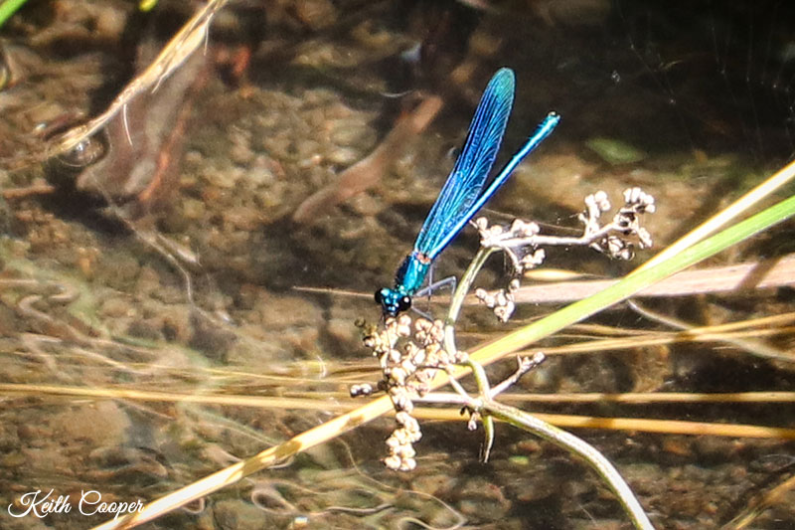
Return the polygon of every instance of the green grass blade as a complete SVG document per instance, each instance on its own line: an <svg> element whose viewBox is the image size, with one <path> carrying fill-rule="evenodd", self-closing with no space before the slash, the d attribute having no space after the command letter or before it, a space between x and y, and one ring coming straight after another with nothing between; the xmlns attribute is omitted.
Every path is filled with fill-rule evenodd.
<svg viewBox="0 0 795 530"><path fill-rule="evenodd" d="M0 27L20 8L25 4L27 0L2 0L0 3Z"/></svg>

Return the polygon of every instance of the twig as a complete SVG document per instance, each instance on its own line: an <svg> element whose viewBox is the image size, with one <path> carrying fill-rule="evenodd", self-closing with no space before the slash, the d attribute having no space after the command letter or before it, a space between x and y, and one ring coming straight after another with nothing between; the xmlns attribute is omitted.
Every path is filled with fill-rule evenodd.
<svg viewBox="0 0 795 530"><path fill-rule="evenodd" d="M360 193L375 185L392 162L398 158L412 138L422 132L431 122L442 108L443 102L438 96L429 96L410 114L401 118L378 146L367 156L342 172L334 182L311 195L299 205L293 217L293 222L306 223L317 218L323 211Z"/></svg>

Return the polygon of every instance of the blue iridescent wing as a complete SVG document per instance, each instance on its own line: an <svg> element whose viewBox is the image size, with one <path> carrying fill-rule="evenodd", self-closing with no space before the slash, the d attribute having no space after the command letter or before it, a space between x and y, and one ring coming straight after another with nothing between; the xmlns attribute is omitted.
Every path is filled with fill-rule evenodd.
<svg viewBox="0 0 795 530"><path fill-rule="evenodd" d="M502 68L493 76L482 96L470 126L464 146L441 192L424 223L415 244L415 249L432 260L442 251L473 214L472 206L481 196L481 192L493 165L502 140L513 103L515 80L513 72L507 68Z"/></svg>
<svg viewBox="0 0 795 530"><path fill-rule="evenodd" d="M443 249L462 228L508 179L513 171L525 157L531 153L553 131L560 121L560 117L556 112L551 112L538 127L536 131L526 142L523 146L500 171L488 187L469 207L468 211L459 216L457 224L448 227L447 238L439 240L437 244Z"/></svg>

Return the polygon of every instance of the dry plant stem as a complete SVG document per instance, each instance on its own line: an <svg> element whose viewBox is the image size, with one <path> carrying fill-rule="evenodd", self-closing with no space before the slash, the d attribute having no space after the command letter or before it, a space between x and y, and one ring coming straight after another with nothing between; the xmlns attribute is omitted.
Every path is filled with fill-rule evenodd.
<svg viewBox="0 0 795 530"><path fill-rule="evenodd" d="M401 118L383 140L368 156L342 172L336 181L311 195L299 205L292 219L298 223L307 223L318 218L326 209L343 202L377 184L386 170L402 153L413 137L424 131L442 108L443 102L438 96L429 96L410 114Z"/></svg>
<svg viewBox="0 0 795 530"><path fill-rule="evenodd" d="M795 440L795 429L737 424L725 424L672 420L654 420L616 417L608 418L540 413L534 413L534 417L556 427L568 428L639 432L701 436L718 436L738 438L763 438L781 440ZM415 408L412 414L416 419L432 419L438 421L460 421L459 410L451 410ZM447 393L437 396L426 395L421 401L426 402L463 404L458 394Z"/></svg>
<svg viewBox="0 0 795 530"><path fill-rule="evenodd" d="M469 408L481 416L485 430L484 459L487 458L494 438L493 417L528 431L585 460L609 486L616 495L636 528L646 530L654 528L632 491L612 464L595 448L583 440L540 419L515 408L497 403L492 398L489 383L483 367L470 359L467 364L472 371L479 390L479 399L470 401ZM445 347L448 352L456 352L454 327L466 296L480 270L495 249L481 247L460 281L453 298L445 323ZM458 384L454 385L459 394L466 395ZM452 373L450 379L454 380Z"/></svg>
<svg viewBox="0 0 795 530"><path fill-rule="evenodd" d="M789 353L772 348L762 342L757 340L734 337L728 335L720 340L720 341L757 356L773 359L786 362L791 362L795 361L795 356ZM687 332L693 330L694 326L677 318L661 314L648 309L633 300L628 300L627 303L635 312L652 321Z"/></svg>
<svg viewBox="0 0 795 530"><path fill-rule="evenodd" d="M340 416L324 424L304 432L281 444L261 452L253 457L228 467L145 505L142 511L112 520L98 526L93 530L105 530L125 528L132 528L153 520L177 508L221 489L242 479L310 448L321 444L343 433L358 427L394 409L388 396L383 396L351 412Z"/></svg>
<svg viewBox="0 0 795 530"><path fill-rule="evenodd" d="M514 403L566 403L591 404L608 402L612 403L633 404L657 404L686 403L690 404L707 403L795 403L795 392L768 392L724 393L708 394L710 393L662 392L660 393L636 393L616 394L596 393L530 394L503 393L500 401ZM452 393L437 392L415 399L418 403L446 403L451 401ZM10 384L15 392L18 387L20 392L25 391L26 385ZM52 387L56 389L64 389L68 395L70 387ZM4 391L8 385L0 385L0 392ZM35 384L34 389L42 388ZM789 431L795 435L795 430Z"/></svg>
<svg viewBox="0 0 795 530"><path fill-rule="evenodd" d="M660 392L656 393L622 393L618 394L596 393L540 394L503 394L503 401L541 403L601 403L608 402L615 403L638 404L663 403L667 404L676 403L687 403L691 404L706 403L795 403L795 392L751 392L729 393L699 393L677 392Z"/></svg>
<svg viewBox="0 0 795 530"><path fill-rule="evenodd" d="M58 190L55 186L48 184L35 184L22 188L6 189L1 191L3 199L10 200L15 200L27 198L36 195L43 195L53 193Z"/></svg>
<svg viewBox="0 0 795 530"><path fill-rule="evenodd" d="M318 410L341 412L350 411L356 405L340 402L334 403L315 399L291 397L258 397L239 395L192 394L97 387L90 388L65 385L39 385L7 383L0 385L0 395L17 397L26 396L90 399L119 399L168 403L194 403L212 405L227 405L267 409ZM537 413L536 417L560 427L637 431L663 433L795 440L795 429L732 424L716 424L686 421L658 420L648 420L632 418L598 418L594 417ZM622 403L795 403L795 392L754 392L734 394L689 394L685 393L635 394L605 394L503 395L503 401L592 403L606 401ZM418 418L446 421L460 421L460 412L437 409L418 409L412 414ZM459 394L435 392L415 400L424 403L448 403L464 404Z"/></svg>
<svg viewBox="0 0 795 530"><path fill-rule="evenodd" d="M795 255L789 255L779 259L681 272L637 293L634 297L661 297L684 296L706 293L733 292L755 289L775 288L785 285L795 284ZM514 302L527 304L568 302L585 298L618 282L620 280L590 280L561 282L520 287L514 294Z"/></svg>
<svg viewBox="0 0 795 530"><path fill-rule="evenodd" d="M455 324L459 315L465 297L471 288L477 275L489 257L496 249L492 247L480 247L476 255L458 284L445 320L444 337L444 347L447 352L457 352L455 341ZM494 438L494 427L493 420L489 415L481 418L484 428L485 441L483 447L482 460L487 462ZM479 365L467 363L474 376L477 386L482 395L488 395L489 384L487 378L482 374L482 370L477 370ZM457 378L453 373L449 373L449 381L458 393L465 395L465 391L456 380L461 374Z"/></svg>
<svg viewBox="0 0 795 530"><path fill-rule="evenodd" d="M786 500L785 495L795 488L795 476L788 478L788 479L763 495L754 502L752 501L750 507L721 528L721 530L742 530L749 527L753 522L757 518L766 510L771 506Z"/></svg>
<svg viewBox="0 0 795 530"><path fill-rule="evenodd" d="M544 348L544 353L549 356L578 354L609 350L631 350L641 347L647 347L686 343L711 343L782 336L795 332L795 326L785 325L791 323L792 313L784 315L747 321L751 324L741 327L746 321L732 324L691 329L687 331L659 332L648 333L642 336L597 339L561 346ZM767 346L752 353L787 362L795 362L795 352L777 349Z"/></svg>
<svg viewBox="0 0 795 530"><path fill-rule="evenodd" d="M211 405L222 405L279 410L289 409L294 410L321 410L331 412L344 412L356 407L352 404L328 402L312 399L235 395L193 394L119 388L88 387L53 385L35 385L11 383L1 383L0 388L0 395L33 395L41 397L45 395L86 399L117 399L165 403L191 403Z"/></svg>

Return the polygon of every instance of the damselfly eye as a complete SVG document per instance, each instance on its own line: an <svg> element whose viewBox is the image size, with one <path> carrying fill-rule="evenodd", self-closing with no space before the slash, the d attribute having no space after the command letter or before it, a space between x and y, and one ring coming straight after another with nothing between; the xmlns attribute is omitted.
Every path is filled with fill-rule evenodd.
<svg viewBox="0 0 795 530"><path fill-rule="evenodd" d="M408 296L403 296L398 302L398 312L403 312L408 310L411 308L411 304L412 302L410 297Z"/></svg>
<svg viewBox="0 0 795 530"><path fill-rule="evenodd" d="M375 291L374 296L375 302L380 305L382 305L383 301L382 290L380 289Z"/></svg>

